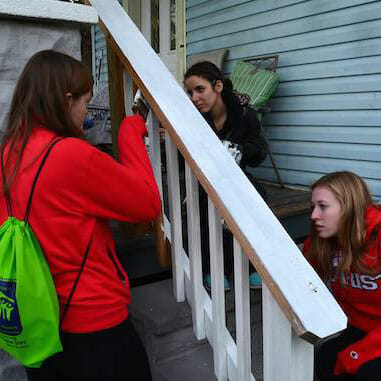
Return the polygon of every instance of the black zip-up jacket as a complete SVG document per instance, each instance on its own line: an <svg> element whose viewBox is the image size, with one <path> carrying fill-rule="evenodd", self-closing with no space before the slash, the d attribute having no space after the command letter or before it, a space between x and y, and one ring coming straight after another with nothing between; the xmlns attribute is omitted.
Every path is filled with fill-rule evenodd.
<svg viewBox="0 0 381 381"><path fill-rule="evenodd" d="M266 147L266 143L261 132L261 127L254 109L246 104L242 105L238 104L226 104L227 112L227 119L224 126L221 130L217 131L214 125L213 120L209 114L204 114L205 119L219 138L221 141L227 140L238 145L239 148L242 153L242 158L240 162L240 167L244 170L247 166L256 167L265 159L267 153Z"/></svg>

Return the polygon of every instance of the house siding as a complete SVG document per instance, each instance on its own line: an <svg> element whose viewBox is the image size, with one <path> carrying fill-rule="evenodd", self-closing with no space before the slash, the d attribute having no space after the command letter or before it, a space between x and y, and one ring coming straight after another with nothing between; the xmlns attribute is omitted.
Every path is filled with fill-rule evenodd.
<svg viewBox="0 0 381 381"><path fill-rule="evenodd" d="M230 49L224 69L226 75L230 74L237 60L268 54L279 54L279 65L280 85L270 104L271 113L266 116L265 121L272 150L284 181L290 185L307 186L325 173L340 170L350 170L365 178L375 198L381 199L381 1L349 0L257 0L251 1L235 0L206 1L202 0L188 0L187 5L187 55L222 48ZM275 174L268 159L259 167L253 171L257 177L276 182Z"/></svg>
<svg viewBox="0 0 381 381"><path fill-rule="evenodd" d="M94 25L96 26L92 26L92 41L94 53L93 54L94 63L93 66L93 74L96 85L98 89L108 85L108 75L107 54L107 50L106 39L104 34L98 25ZM121 5L124 0L118 0Z"/></svg>
<svg viewBox="0 0 381 381"><path fill-rule="evenodd" d="M105 37L99 26L94 26L93 36L93 43L95 52L94 56L95 60L94 71L93 75L98 87L101 88L108 85L108 78L107 55L107 50Z"/></svg>

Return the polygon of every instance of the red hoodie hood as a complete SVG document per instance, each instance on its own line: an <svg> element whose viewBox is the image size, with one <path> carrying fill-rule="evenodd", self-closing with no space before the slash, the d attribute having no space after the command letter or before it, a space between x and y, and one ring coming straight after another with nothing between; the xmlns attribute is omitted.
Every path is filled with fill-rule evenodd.
<svg viewBox="0 0 381 381"><path fill-rule="evenodd" d="M369 206L366 212L366 220L367 238L369 237L369 233L370 235L379 224L380 229L381 227L381 205L378 205L374 206Z"/></svg>

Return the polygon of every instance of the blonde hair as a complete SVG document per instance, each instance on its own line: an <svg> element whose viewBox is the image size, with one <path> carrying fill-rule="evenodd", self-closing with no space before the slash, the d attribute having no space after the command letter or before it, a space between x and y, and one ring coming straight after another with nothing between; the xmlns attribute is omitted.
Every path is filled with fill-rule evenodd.
<svg viewBox="0 0 381 381"><path fill-rule="evenodd" d="M311 241L311 248L307 254L307 256L316 260L324 276L328 278L333 275L333 272L348 274L352 265L356 269L369 273L373 273L374 269L368 268L363 261L363 255L367 251L369 242L366 242L366 220L365 222L366 211L369 206L373 205L370 193L366 184L360 177L353 173L348 171L329 173L316 181L310 188L313 190L318 187L325 187L331 190L339 202L341 206L342 215L339 223L338 232L336 237L325 239L319 237L314 224L311 224L311 229L310 233ZM333 269L333 254L340 249L341 253L337 268Z"/></svg>

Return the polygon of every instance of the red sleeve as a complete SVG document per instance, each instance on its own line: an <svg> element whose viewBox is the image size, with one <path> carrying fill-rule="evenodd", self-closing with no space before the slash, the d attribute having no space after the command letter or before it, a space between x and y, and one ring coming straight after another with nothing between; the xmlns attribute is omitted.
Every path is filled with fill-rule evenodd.
<svg viewBox="0 0 381 381"><path fill-rule="evenodd" d="M154 219L160 212L160 197L142 137L147 133L143 118L139 116L132 116L124 119L121 125L118 140L120 159L120 163L97 149L93 149L87 160L82 195L84 212L91 215L136 223Z"/></svg>
<svg viewBox="0 0 381 381"><path fill-rule="evenodd" d="M364 338L349 346L340 352L339 352L335 368L335 374L356 374L361 366L367 362L379 357L381 357L381 323L380 326L369 332ZM374 251L370 257L377 260L379 264L379 259L381 252L381 231L380 229L376 243L374 246ZM372 262L367 263L372 265Z"/></svg>
<svg viewBox="0 0 381 381"><path fill-rule="evenodd" d="M309 254L308 256L307 254L311 248L311 239L312 238L308 237L307 238L304 242L303 250L303 254L310 264L322 279L323 275L320 268L320 267L316 258L312 258Z"/></svg>
<svg viewBox="0 0 381 381"><path fill-rule="evenodd" d="M310 237L307 237L305 241L304 240L303 253L304 255L308 252L311 246L311 241Z"/></svg>
<svg viewBox="0 0 381 381"><path fill-rule="evenodd" d="M344 349L338 354L334 372L335 375L346 374L356 374L361 366L370 361L381 356L381 326L370 332L362 339Z"/></svg>

